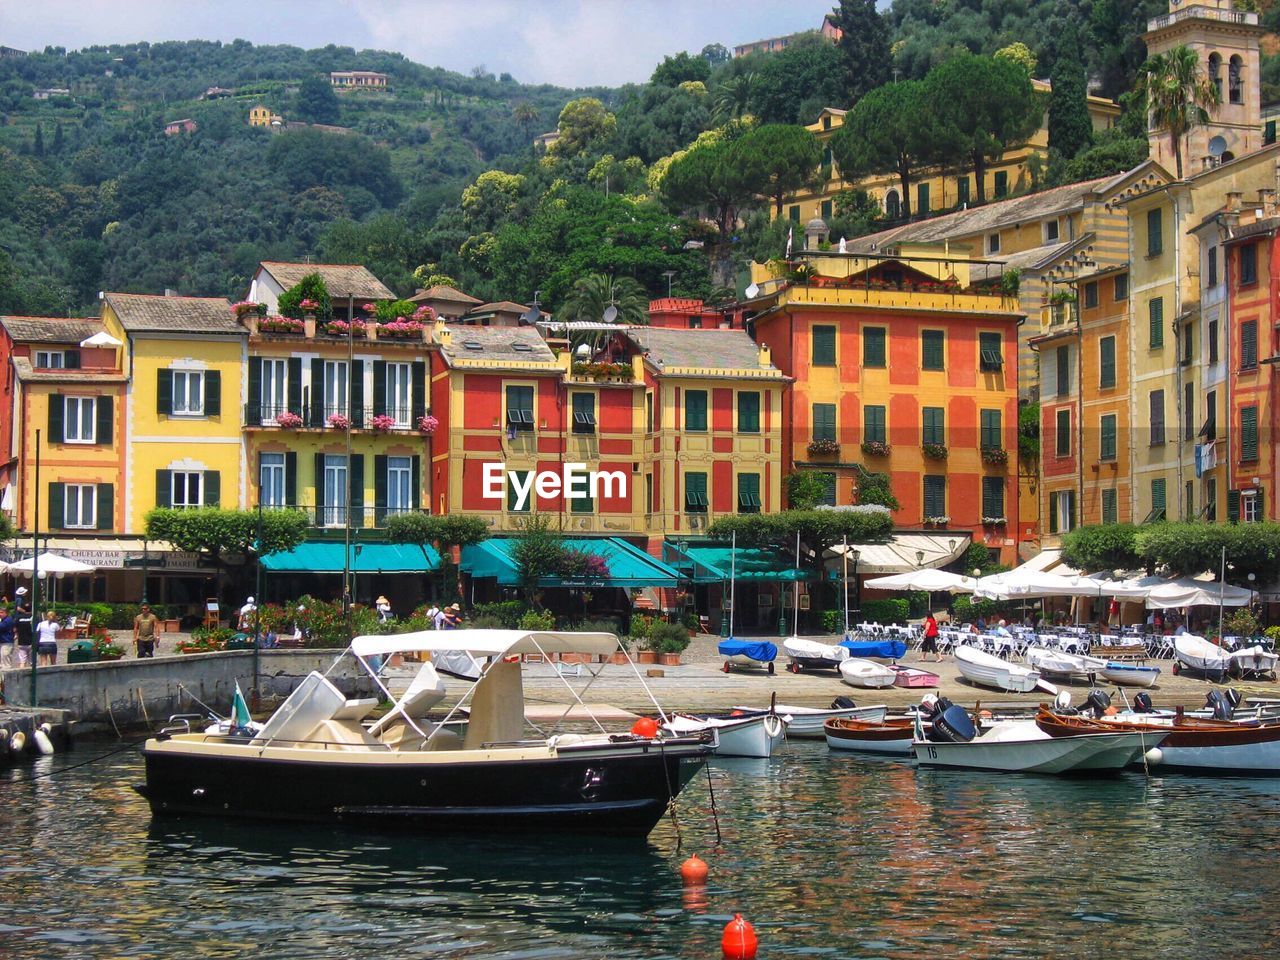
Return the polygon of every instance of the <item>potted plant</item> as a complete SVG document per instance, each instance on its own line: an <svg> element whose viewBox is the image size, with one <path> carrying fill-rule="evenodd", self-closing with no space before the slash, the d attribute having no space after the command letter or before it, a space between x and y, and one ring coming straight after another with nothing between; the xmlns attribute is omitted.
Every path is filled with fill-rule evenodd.
<svg viewBox="0 0 1280 960"><path fill-rule="evenodd" d="M423 434L429 436L434 434L438 428L439 422L433 415L428 414L418 419L418 430Z"/></svg>
<svg viewBox="0 0 1280 960"><path fill-rule="evenodd" d="M836 455L840 453L840 445L837 440L829 438L813 439L808 445L808 451L810 455Z"/></svg>
<svg viewBox="0 0 1280 960"><path fill-rule="evenodd" d="M888 456L890 452L890 447L885 441L864 441L861 445L861 449L863 453L869 456Z"/></svg>
<svg viewBox="0 0 1280 960"><path fill-rule="evenodd" d="M367 337L367 326L363 320L355 319L349 323L344 320L331 320L324 325L325 333L330 336L339 337Z"/></svg>
<svg viewBox="0 0 1280 960"><path fill-rule="evenodd" d="M999 465L1007 463L1008 459L1008 453L1004 448L990 447L984 447L982 450L982 458L983 462L989 465Z"/></svg>
<svg viewBox="0 0 1280 960"><path fill-rule="evenodd" d="M255 315L261 318L265 317L267 313L267 305L246 300L238 302L232 306L232 312L238 320L244 320L247 316Z"/></svg>
<svg viewBox="0 0 1280 960"><path fill-rule="evenodd" d="M680 654L686 649L690 642L688 631L681 625L664 622L659 622L653 625L649 638L649 644L656 650L658 663L665 665L678 665L680 661Z"/></svg>
<svg viewBox="0 0 1280 960"><path fill-rule="evenodd" d="M394 416L383 414L372 416L370 422L370 426L374 431L382 433L390 432L396 425L396 420Z"/></svg>
<svg viewBox="0 0 1280 960"><path fill-rule="evenodd" d="M305 333L305 322L301 319L279 316L273 316L259 320L257 324L259 333L270 333L290 335L301 335Z"/></svg>
<svg viewBox="0 0 1280 960"><path fill-rule="evenodd" d="M420 339L427 326L419 321L403 317L399 317L389 322L379 322L376 327L379 338L402 339Z"/></svg>
<svg viewBox="0 0 1280 960"><path fill-rule="evenodd" d="M922 445L922 451L925 457L934 460L946 460L948 456L948 449L945 445L938 443L926 443Z"/></svg>
<svg viewBox="0 0 1280 960"><path fill-rule="evenodd" d="M284 411L276 415L275 421L278 426L284 429L299 429L303 424L303 418L298 414L291 411Z"/></svg>
<svg viewBox="0 0 1280 960"><path fill-rule="evenodd" d="M984 526L1002 526L1007 523L1007 519L1004 517L990 517L984 516L980 519Z"/></svg>
<svg viewBox="0 0 1280 960"><path fill-rule="evenodd" d="M114 642L106 635L101 635L93 639L95 657L98 662L119 660L123 658L125 652L123 648Z"/></svg>
<svg viewBox="0 0 1280 960"><path fill-rule="evenodd" d="M346 415L338 413L330 415L327 419L327 423L329 427L338 430L347 430L351 425L351 421Z"/></svg>
<svg viewBox="0 0 1280 960"><path fill-rule="evenodd" d="M945 527L950 521L950 516L929 516L924 518L924 525L928 527Z"/></svg>
<svg viewBox="0 0 1280 960"><path fill-rule="evenodd" d="M637 613L632 615L628 632L628 640L637 646L636 660L639 664L655 664L657 659L657 652L650 642L650 634L654 625L653 617Z"/></svg>

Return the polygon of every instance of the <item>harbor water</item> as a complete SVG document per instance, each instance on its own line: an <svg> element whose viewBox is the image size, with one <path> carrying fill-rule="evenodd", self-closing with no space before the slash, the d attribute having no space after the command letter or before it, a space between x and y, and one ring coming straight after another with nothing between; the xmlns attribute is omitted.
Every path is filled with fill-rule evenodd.
<svg viewBox="0 0 1280 960"><path fill-rule="evenodd" d="M143 778L137 751L91 744L0 773L5 826L0 844L0 956L10 960L61 958L387 958L719 958L721 930L736 911L755 925L763 957L1255 957L1269 954L1279 931L1280 781L1199 779L1129 773L1111 780L1081 780L916 770L908 762L830 754L824 744L791 742L771 761L716 760L709 769L724 842L716 846L706 777L696 778L679 804L679 827L666 820L646 844L564 837L433 836L225 821L153 820L132 786ZM677 866L692 851L707 859L712 874L706 889L682 890Z"/></svg>

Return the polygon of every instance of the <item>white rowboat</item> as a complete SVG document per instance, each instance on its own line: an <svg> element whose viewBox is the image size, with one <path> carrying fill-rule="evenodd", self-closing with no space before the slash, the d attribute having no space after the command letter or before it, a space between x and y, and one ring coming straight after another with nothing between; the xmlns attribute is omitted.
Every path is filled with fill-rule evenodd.
<svg viewBox="0 0 1280 960"><path fill-rule="evenodd" d="M954 654L961 674L972 683L1006 692L1030 692L1038 687L1049 688L1049 692L1057 692L1051 686L1043 682L1038 670L1014 664L970 646L963 645L955 648Z"/></svg>
<svg viewBox="0 0 1280 960"><path fill-rule="evenodd" d="M773 752L783 741L789 718L775 714L765 714L740 718L734 717L698 717L682 714L673 714L664 726L669 731L681 736L695 735L713 729L719 742L713 752L720 756L759 758L770 758Z"/></svg>
<svg viewBox="0 0 1280 960"><path fill-rule="evenodd" d="M888 711L885 705L825 709L778 704L775 709L775 713L791 719L786 728L786 738L791 739L822 739L824 735L824 725L829 719L851 719L873 722L881 722ZM734 708L735 713L753 716L767 714L767 709L740 706Z"/></svg>
<svg viewBox="0 0 1280 960"><path fill-rule="evenodd" d="M850 657L840 663L839 670L843 683L854 687L875 689L894 686L897 674L889 667L866 659Z"/></svg>
<svg viewBox="0 0 1280 960"><path fill-rule="evenodd" d="M1040 729L1034 720L999 722L980 736L967 742L938 742L916 739L911 746L920 765L1011 772L1056 774L1080 771L1118 771L1136 761L1161 738L1149 733L1106 733L1054 738Z"/></svg>

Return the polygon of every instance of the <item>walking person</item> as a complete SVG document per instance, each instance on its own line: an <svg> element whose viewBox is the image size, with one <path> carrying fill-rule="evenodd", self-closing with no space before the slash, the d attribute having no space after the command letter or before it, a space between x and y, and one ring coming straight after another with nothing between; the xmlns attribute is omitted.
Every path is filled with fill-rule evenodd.
<svg viewBox="0 0 1280 960"><path fill-rule="evenodd" d="M449 630L458 629L462 623L461 609L458 603L454 603L444 611L444 620L443 629Z"/></svg>
<svg viewBox="0 0 1280 960"><path fill-rule="evenodd" d="M248 632L253 630L254 626L254 618L257 608L254 596L248 596L244 605L240 608L239 612L237 628L242 632Z"/></svg>
<svg viewBox="0 0 1280 960"><path fill-rule="evenodd" d="M57 636L60 626L53 610L48 610L43 621L36 626L36 650L39 666L50 666L55 665L58 651L57 642Z"/></svg>
<svg viewBox="0 0 1280 960"><path fill-rule="evenodd" d="M29 666L31 657L32 641L32 613L27 588L19 586L15 593L15 608L13 615L16 625L17 664L19 668Z"/></svg>
<svg viewBox="0 0 1280 960"><path fill-rule="evenodd" d="M383 595L379 595L375 602L375 607L377 611L379 622L386 623L392 619L392 610L388 599Z"/></svg>
<svg viewBox="0 0 1280 960"><path fill-rule="evenodd" d="M13 659L14 643L17 625L7 605L0 607L0 669L6 669L14 666Z"/></svg>
<svg viewBox="0 0 1280 960"><path fill-rule="evenodd" d="M929 611L924 622L923 641L921 647L921 662L926 662L925 658L929 654L934 654L936 661L940 663L942 659L937 645L939 633L938 623L932 611Z"/></svg>
<svg viewBox="0 0 1280 960"><path fill-rule="evenodd" d="M445 625L448 618L445 610L438 607L433 603L431 608L428 612L428 616L430 617L434 627L437 630L442 630L446 628Z"/></svg>
<svg viewBox="0 0 1280 960"><path fill-rule="evenodd" d="M136 654L137 658L153 658L155 654L155 644L159 619L151 610L149 604L144 602L141 606L139 614L135 618L133 632Z"/></svg>

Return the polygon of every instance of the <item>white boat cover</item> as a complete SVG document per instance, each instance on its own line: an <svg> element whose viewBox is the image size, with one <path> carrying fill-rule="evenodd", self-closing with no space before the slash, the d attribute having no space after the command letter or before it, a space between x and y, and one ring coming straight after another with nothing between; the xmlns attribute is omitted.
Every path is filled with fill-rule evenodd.
<svg viewBox="0 0 1280 960"><path fill-rule="evenodd" d="M617 649L618 639L614 634L587 632L534 631L493 629L465 629L461 630L434 630L400 634L360 636L352 639L350 652L361 658L409 652L467 651L475 657L497 657L530 653L582 653L610 655Z"/></svg>
<svg viewBox="0 0 1280 960"><path fill-rule="evenodd" d="M792 658L824 659L834 661L841 661L849 657L849 651L845 648L835 645L829 645L798 637L789 637L783 641L784 652Z"/></svg>

